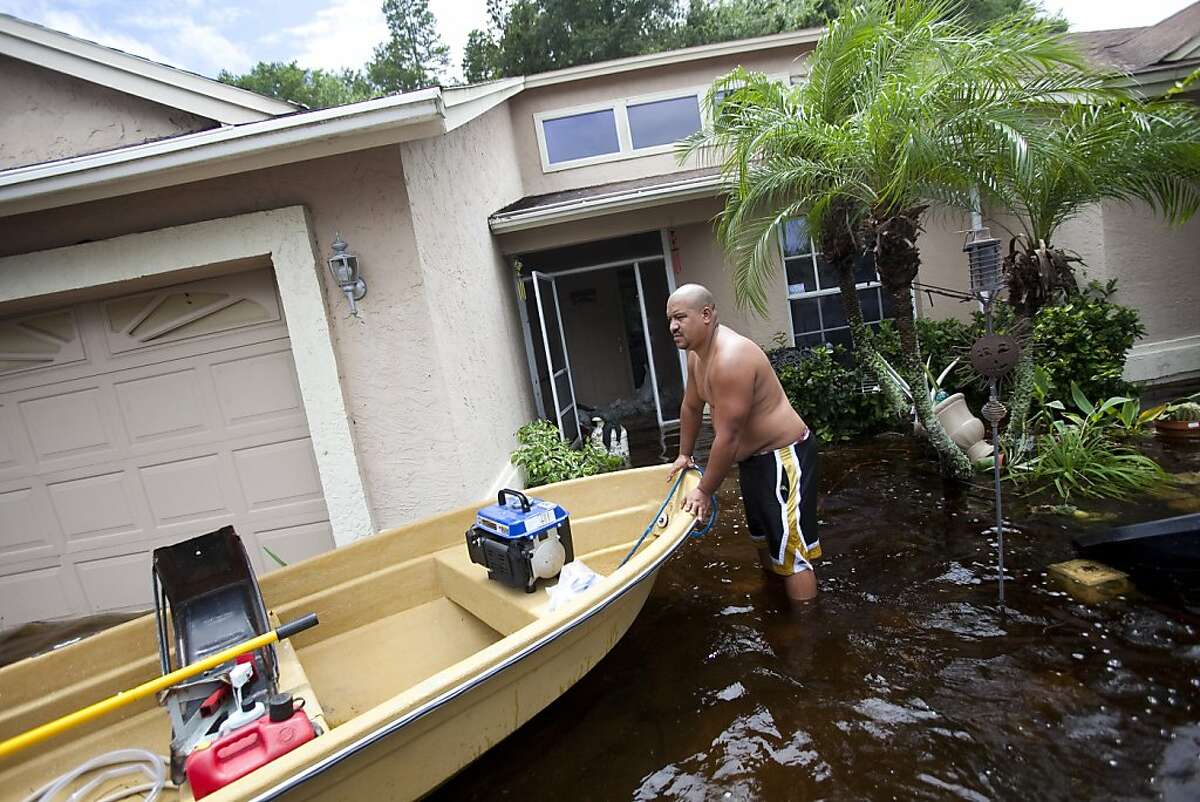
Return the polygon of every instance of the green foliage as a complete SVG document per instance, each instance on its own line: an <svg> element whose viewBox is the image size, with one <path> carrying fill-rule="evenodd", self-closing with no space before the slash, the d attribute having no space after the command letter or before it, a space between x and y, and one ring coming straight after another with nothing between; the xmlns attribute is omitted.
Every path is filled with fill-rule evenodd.
<svg viewBox="0 0 1200 802"><path fill-rule="evenodd" d="M551 70L628 56L796 30L822 25L836 17L843 3L836 0L590 0L488 0L488 30L473 30L468 37L461 66L468 83ZM961 9L966 26L977 28L1012 12L1031 13L1037 9L1029 0L966 0L945 6L944 14L951 17ZM1065 23L1057 20L1058 29L1065 30Z"/></svg>
<svg viewBox="0 0 1200 802"><path fill-rule="evenodd" d="M839 347L821 346L803 350L788 348L775 350L768 354L790 403L824 442L843 441L880 432L897 426L898 420L890 411L884 395L876 389L863 390L864 385L869 387L875 383L860 367L847 365L851 362L848 354Z"/></svg>
<svg viewBox="0 0 1200 802"><path fill-rule="evenodd" d="M489 27L487 31L473 31L469 36L462 61L467 81L473 82L509 76L526 75L611 59L665 50L672 47L676 18L676 0L488 0Z"/></svg>
<svg viewBox="0 0 1200 802"><path fill-rule="evenodd" d="M373 58L365 70L370 83L384 93L406 92L437 85L449 63L449 49L441 40L436 25L436 19L428 7L428 0L384 0L382 8L391 37L375 49Z"/></svg>
<svg viewBox="0 0 1200 802"><path fill-rule="evenodd" d="M1195 421L1200 421L1200 403L1192 402L1184 402L1182 403L1170 405L1168 410L1165 415L1165 418L1172 421L1188 422Z"/></svg>
<svg viewBox="0 0 1200 802"><path fill-rule="evenodd" d="M1033 338L1037 361L1049 373L1051 385L1048 395L1052 398L1067 398L1072 383L1076 383L1088 398L1105 398L1116 395L1134 395L1133 388L1122 378L1127 354L1136 339L1145 333L1136 310L1114 303L1103 293L1081 294L1063 305L1042 307L1034 321Z"/></svg>
<svg viewBox="0 0 1200 802"><path fill-rule="evenodd" d="M617 470L622 467L622 458L609 454L589 440L585 440L580 449L574 449L561 436L557 426L545 420L537 420L523 426L515 433L520 447L511 455L511 462L525 471L529 487L533 487Z"/></svg>
<svg viewBox="0 0 1200 802"><path fill-rule="evenodd" d="M219 81L267 96L302 104L311 109L317 109L343 105L373 97L373 89L360 72L347 70L337 73L318 69L312 70L302 68L294 61L288 64L259 62L248 73L237 75L222 70L218 76Z"/></svg>
<svg viewBox="0 0 1200 802"><path fill-rule="evenodd" d="M1018 482L1030 486L1033 492L1052 490L1065 500L1073 495L1122 499L1163 488L1171 483L1171 477L1154 461L1132 449L1118 445L1112 439L1122 425L1121 410L1131 399L1118 396L1096 404L1091 402L1076 383L1070 385L1071 407L1057 399L1043 403L1041 417L1047 425L1047 430L1036 438L1036 456L1022 462L1009 465L1009 476ZM1043 400L1048 384L1044 371L1034 393Z"/></svg>

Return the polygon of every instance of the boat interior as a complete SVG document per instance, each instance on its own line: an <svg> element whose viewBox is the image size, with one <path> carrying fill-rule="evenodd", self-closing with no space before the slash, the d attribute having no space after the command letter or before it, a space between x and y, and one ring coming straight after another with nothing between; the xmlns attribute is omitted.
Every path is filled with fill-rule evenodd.
<svg viewBox="0 0 1200 802"><path fill-rule="evenodd" d="M463 533L473 524L476 505L386 532L263 576L260 583L273 626L312 612L319 616L319 625L278 644L279 688L305 700L305 711L326 733L551 614L545 580L531 594L489 579L485 568L470 561ZM160 675L154 616L149 614L68 646L0 669L0 739L8 738ZM563 483L533 494L561 504L570 515L576 558L603 577L610 577L658 511L669 489L665 467L619 472L600 481ZM98 754L121 748L143 748L165 756L172 733L168 715L151 696L0 761L0 799L21 799L56 776ZM186 787L168 790L162 798L191 799ZM665 511L678 516L679 492ZM644 545L630 564L634 571L646 550Z"/></svg>

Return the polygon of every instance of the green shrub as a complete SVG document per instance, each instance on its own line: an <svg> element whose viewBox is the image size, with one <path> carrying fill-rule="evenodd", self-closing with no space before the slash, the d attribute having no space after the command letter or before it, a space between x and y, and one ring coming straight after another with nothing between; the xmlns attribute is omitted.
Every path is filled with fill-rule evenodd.
<svg viewBox="0 0 1200 802"><path fill-rule="evenodd" d="M1060 399L1047 400L1048 372L1038 368L1034 391L1040 406L1038 421L1046 430L1036 438L1036 456L1009 465L1009 476L1016 481L1032 486L1033 491L1052 490L1065 500L1075 495L1121 499L1160 489L1173 481L1159 465L1144 455L1115 443L1114 438L1136 431L1147 416L1131 406L1135 400L1117 395L1094 405L1075 382L1070 385L1071 408Z"/></svg>
<svg viewBox="0 0 1200 802"><path fill-rule="evenodd" d="M1093 284L1089 291L1074 297L1066 304L1041 308L1034 322L1033 338L1037 363L1048 371L1051 383L1050 398L1067 398L1073 381L1087 398L1136 395L1136 390L1122 378L1127 354L1136 339L1146 333L1136 310L1111 302L1113 286L1103 287Z"/></svg>
<svg viewBox="0 0 1200 802"><path fill-rule="evenodd" d="M890 412L883 394L874 388L874 379L852 363L849 353L836 346L821 346L808 349L782 348L770 352L769 356L789 401L809 426L826 442L842 441L873 434L895 427L898 421Z"/></svg>
<svg viewBox="0 0 1200 802"><path fill-rule="evenodd" d="M1166 419L1171 421L1184 422L1200 421L1200 403L1192 402L1183 402L1176 404L1170 405L1165 415Z"/></svg>
<svg viewBox="0 0 1200 802"><path fill-rule="evenodd" d="M587 439L579 449L572 448L562 437L556 425L544 420L537 420L523 426L515 433L520 447L510 456L513 465L523 469L526 475L528 487L533 487L613 471L622 467L622 458L607 453Z"/></svg>

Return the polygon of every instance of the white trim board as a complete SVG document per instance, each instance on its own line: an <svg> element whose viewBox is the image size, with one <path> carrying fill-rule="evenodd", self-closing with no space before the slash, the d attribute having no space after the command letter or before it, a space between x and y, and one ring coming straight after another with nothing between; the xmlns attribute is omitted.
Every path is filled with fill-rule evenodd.
<svg viewBox="0 0 1200 802"><path fill-rule="evenodd" d="M825 31L825 27L820 27L753 38L704 45L683 49L642 55L579 66L527 76L524 83L527 89L622 73L630 71L748 53L756 51L815 43Z"/></svg>
<svg viewBox="0 0 1200 802"><path fill-rule="evenodd" d="M0 53L51 70L229 125L253 122L296 111L304 107L247 91L189 72L152 61L31 23L6 14L0 14Z"/></svg>
<svg viewBox="0 0 1200 802"><path fill-rule="evenodd" d="M1200 374L1200 334L1186 337L1136 344L1131 349L1126 362L1124 377L1127 381L1154 384Z"/></svg>
<svg viewBox="0 0 1200 802"><path fill-rule="evenodd" d="M271 260L288 327L306 417L335 543L340 546L375 532L341 386L320 277L323 268L306 210L298 205L60 248L0 258L0 303L54 295L206 266L264 256Z"/></svg>

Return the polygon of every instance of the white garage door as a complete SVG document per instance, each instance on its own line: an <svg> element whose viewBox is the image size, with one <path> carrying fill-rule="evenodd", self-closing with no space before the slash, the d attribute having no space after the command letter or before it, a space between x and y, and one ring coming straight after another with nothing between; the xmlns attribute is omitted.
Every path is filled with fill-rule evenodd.
<svg viewBox="0 0 1200 802"><path fill-rule="evenodd" d="M259 574L279 567L267 550L288 563L334 547L285 326L270 269L260 269L0 320L0 629L21 623L103 611L146 608L151 602L150 554L153 548L232 524L244 540Z"/></svg>

